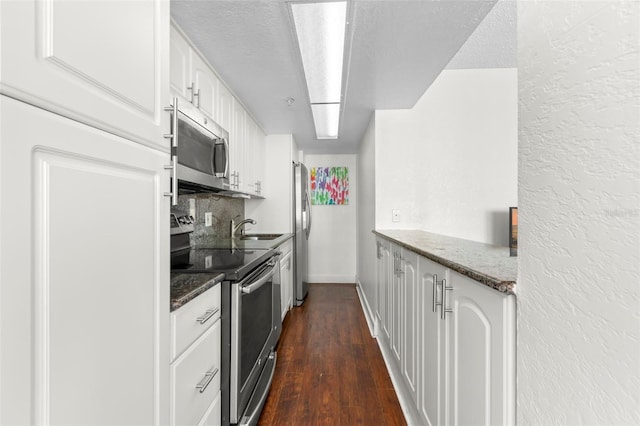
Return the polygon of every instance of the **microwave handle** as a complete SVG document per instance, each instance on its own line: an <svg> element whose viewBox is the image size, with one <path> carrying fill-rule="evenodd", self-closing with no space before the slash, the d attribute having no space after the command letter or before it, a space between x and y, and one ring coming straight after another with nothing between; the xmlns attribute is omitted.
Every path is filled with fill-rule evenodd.
<svg viewBox="0 0 640 426"><path fill-rule="evenodd" d="M215 177L221 177L228 178L229 162L229 146L227 140L224 138L219 138L214 142L214 146L217 145L224 145L225 164L223 173L218 173L215 167L215 149L212 150L211 161L211 166L212 172Z"/></svg>
<svg viewBox="0 0 640 426"><path fill-rule="evenodd" d="M224 177L227 178L229 177L228 172L229 174L229 166L230 156L229 147L229 143L227 139L223 138L223 142L225 147L225 158L226 156L225 164Z"/></svg>

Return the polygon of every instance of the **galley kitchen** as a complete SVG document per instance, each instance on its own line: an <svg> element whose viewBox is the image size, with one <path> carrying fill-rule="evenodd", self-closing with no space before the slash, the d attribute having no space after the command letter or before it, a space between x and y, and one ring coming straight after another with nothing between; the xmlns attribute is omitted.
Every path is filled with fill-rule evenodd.
<svg viewBox="0 0 640 426"><path fill-rule="evenodd" d="M640 287L640 160L637 149L640 84L640 6L637 1L387 0L140 0L134 1L0 0L0 424L219 425L323 424L499 425L526 424L640 424Z"/></svg>

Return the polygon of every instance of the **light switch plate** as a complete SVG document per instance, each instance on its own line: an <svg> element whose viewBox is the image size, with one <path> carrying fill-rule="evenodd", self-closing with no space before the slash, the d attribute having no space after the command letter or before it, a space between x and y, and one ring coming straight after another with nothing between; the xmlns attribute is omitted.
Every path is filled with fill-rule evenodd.
<svg viewBox="0 0 640 426"><path fill-rule="evenodd" d="M392 212L392 222L400 222L400 210L398 209L393 209Z"/></svg>
<svg viewBox="0 0 640 426"><path fill-rule="evenodd" d="M205 227L211 227L212 225L212 212L205 212Z"/></svg>

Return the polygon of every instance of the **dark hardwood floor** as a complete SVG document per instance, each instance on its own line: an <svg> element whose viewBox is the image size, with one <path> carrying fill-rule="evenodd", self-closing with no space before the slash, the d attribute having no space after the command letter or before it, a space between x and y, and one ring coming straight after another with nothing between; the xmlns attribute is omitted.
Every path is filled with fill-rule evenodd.
<svg viewBox="0 0 640 426"><path fill-rule="evenodd" d="M354 284L311 284L305 304L291 310L286 317L277 351L278 357L272 386L258 425L313 425L317 424L336 425L402 425L406 423L377 343L370 335Z"/></svg>

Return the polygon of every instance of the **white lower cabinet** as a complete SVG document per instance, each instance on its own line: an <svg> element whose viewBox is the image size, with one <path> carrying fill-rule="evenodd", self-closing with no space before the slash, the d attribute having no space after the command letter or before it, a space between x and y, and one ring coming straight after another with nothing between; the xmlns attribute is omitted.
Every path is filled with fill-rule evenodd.
<svg viewBox="0 0 640 426"><path fill-rule="evenodd" d="M171 313L172 339L177 357L173 360L170 371L171 391L170 417L172 425L221 424L219 403L216 409L216 398L219 399L221 386L221 337L220 296L221 284L217 284L195 299ZM189 339L185 350L181 352L185 339Z"/></svg>
<svg viewBox="0 0 640 426"><path fill-rule="evenodd" d="M221 407L221 391L219 391L213 402L201 420L198 424L198 426L217 426L221 425L221 414L222 416Z"/></svg>
<svg viewBox="0 0 640 426"><path fill-rule="evenodd" d="M391 281L392 277L391 262L391 249L390 244L387 240L377 239L378 250L377 271L378 282L377 291L377 309L376 313L379 326L378 338L382 338L388 346L390 345L391 325L391 308L390 304L391 298Z"/></svg>
<svg viewBox="0 0 640 426"><path fill-rule="evenodd" d="M406 403L413 404L422 425L515 425L515 296L501 293L411 251L378 239L378 292L377 315L381 323L379 336L392 354L393 370L400 371L404 394L412 399ZM385 324L391 322L390 333L386 332ZM387 246L392 256L384 256Z"/></svg>
<svg viewBox="0 0 640 426"><path fill-rule="evenodd" d="M460 425L500 425L515 424L515 301L513 296L505 295L453 271L449 271L449 287L453 288L446 296L447 307L452 310L442 322L444 327L446 375L445 390L448 401L447 410L448 418L446 423Z"/></svg>
<svg viewBox="0 0 640 426"><path fill-rule="evenodd" d="M419 257L418 267L419 273L419 285L418 298L420 309L420 313L418 317L420 333L419 346L421 352L420 363L420 378L418 388L418 395L417 408L426 425L446 425L445 419L444 368L444 358L445 354L441 313L438 305L441 294L438 284L444 277L446 283L446 274L447 268L423 257Z"/></svg>
<svg viewBox="0 0 640 426"><path fill-rule="evenodd" d="M283 320L288 312L293 305L293 240L289 239L278 248L282 253L280 260L281 297L281 316Z"/></svg>

